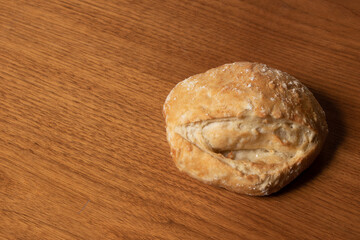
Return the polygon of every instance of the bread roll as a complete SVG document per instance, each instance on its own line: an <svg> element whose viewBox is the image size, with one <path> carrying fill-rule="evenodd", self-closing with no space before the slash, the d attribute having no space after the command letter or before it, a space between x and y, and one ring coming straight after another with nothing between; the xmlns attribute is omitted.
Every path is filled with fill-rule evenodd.
<svg viewBox="0 0 360 240"><path fill-rule="evenodd" d="M277 191L290 182L312 163L322 147L328 131L324 112L310 91L295 78L286 73L258 63L238 62L231 64L227 64L188 78L175 86L166 99L163 110L166 125L167 139L170 145L172 157L178 169L203 182L222 187L235 192L251 195L267 195Z"/></svg>

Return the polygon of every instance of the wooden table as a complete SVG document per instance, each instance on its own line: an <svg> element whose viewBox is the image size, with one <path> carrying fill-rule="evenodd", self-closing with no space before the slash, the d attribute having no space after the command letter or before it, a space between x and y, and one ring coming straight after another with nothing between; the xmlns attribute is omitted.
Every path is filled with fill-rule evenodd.
<svg viewBox="0 0 360 240"><path fill-rule="evenodd" d="M174 1L57 0L0 0L0 239L360 239L360 107L360 2L329 0L297 1ZM243 60L261 62L295 75L313 91L326 112L330 131L325 147L313 165L285 189L269 197L248 197L203 184L178 171L171 160L165 134L162 105L167 95L176 83L189 76L223 64Z"/></svg>

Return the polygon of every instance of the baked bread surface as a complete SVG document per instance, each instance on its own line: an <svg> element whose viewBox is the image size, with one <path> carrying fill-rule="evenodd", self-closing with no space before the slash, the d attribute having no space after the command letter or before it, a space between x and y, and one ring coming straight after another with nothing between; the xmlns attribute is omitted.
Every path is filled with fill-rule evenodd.
<svg viewBox="0 0 360 240"><path fill-rule="evenodd" d="M327 132L327 126L324 112L310 91L295 78L284 72L269 67L264 64L244 62L238 62L231 64L227 64L190 77L176 85L167 97L163 109L166 125L167 139L170 145L172 157L178 169L203 182L219 186L240 193L251 195L267 195L277 191L291 181L310 165L318 154L324 142Z"/></svg>

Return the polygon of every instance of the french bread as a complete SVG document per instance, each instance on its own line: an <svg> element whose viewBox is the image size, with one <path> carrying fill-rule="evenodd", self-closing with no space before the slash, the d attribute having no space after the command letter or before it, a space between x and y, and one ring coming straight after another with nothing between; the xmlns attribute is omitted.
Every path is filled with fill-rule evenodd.
<svg viewBox="0 0 360 240"><path fill-rule="evenodd" d="M166 99L163 110L166 125L167 139L169 143L172 157L178 169L203 182L225 188L232 191L244 194L261 196L270 194L279 190L295 178L314 161L322 147L328 131L324 111L311 92L299 81L287 73L271 68L264 64L244 62L236 62L215 68L188 78L175 86Z"/></svg>

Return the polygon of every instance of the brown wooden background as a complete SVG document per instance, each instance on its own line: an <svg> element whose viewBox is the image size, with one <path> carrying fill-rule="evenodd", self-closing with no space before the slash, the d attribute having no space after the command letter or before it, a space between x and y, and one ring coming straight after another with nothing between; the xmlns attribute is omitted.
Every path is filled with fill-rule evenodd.
<svg viewBox="0 0 360 240"><path fill-rule="evenodd" d="M315 239L360 239L360 107L360 2L355 0L267 1L160 1L70 0L66 1L30 0L0 0L0 239ZM261 62L288 72L298 78L313 90L326 112L330 131L326 146L314 165L282 191L269 197L247 197L202 184L178 172L170 158L161 111L164 100L176 83L189 76L226 63L245 60Z"/></svg>

